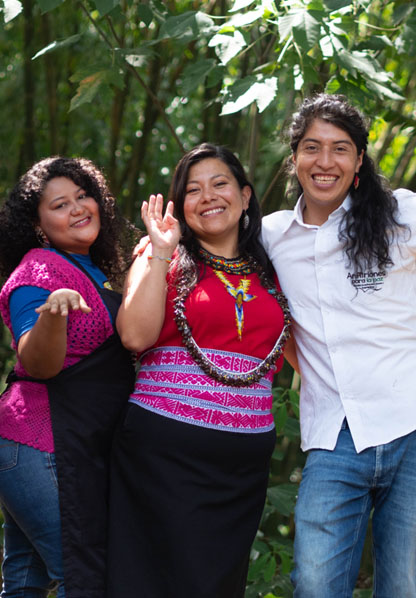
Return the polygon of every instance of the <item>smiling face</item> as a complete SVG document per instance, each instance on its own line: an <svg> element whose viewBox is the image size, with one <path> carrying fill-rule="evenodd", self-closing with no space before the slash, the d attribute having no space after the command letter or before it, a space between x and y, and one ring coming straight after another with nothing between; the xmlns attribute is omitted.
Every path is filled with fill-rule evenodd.
<svg viewBox="0 0 416 598"><path fill-rule="evenodd" d="M53 247L71 253L87 254L90 247L97 238L100 228L99 206L93 198L86 195L85 191L67 177L57 177L50 180L46 185L38 206L39 226L45 234Z"/></svg>
<svg viewBox="0 0 416 598"><path fill-rule="evenodd" d="M300 141L293 157L298 179L303 189L305 202L304 219L306 223L319 225L326 221L329 215L342 204L348 193L356 173L358 173L362 163L364 149L359 155L356 146L347 132L322 119L317 118L311 124Z"/></svg>
<svg viewBox="0 0 416 598"><path fill-rule="evenodd" d="M237 257L238 246L239 222L243 211L248 208L251 195L251 190L249 186L240 188L236 179L227 165L221 160L217 158L206 158L190 167L188 177L184 202L184 215L186 222L204 248L217 255L221 255L227 258Z"/></svg>

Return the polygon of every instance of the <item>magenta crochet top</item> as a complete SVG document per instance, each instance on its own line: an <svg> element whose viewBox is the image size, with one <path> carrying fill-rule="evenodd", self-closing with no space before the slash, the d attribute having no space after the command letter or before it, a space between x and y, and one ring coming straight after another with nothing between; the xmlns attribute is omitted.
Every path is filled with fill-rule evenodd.
<svg viewBox="0 0 416 598"><path fill-rule="evenodd" d="M42 249L33 249L28 252L3 286L0 295L0 311L5 323L12 332L9 309L9 299L12 292L20 286L36 286L52 292L60 288L70 288L79 292L92 310L88 315L78 311L69 313L67 328L68 336L66 357L64 363L64 368L72 365L93 351L113 333L113 327L108 312L92 282L78 268L56 253ZM8 390L0 396L0 436L48 452L53 452L54 448L47 390L46 385L33 382L19 381L12 384ZM18 360L15 369L18 375L28 375ZM12 346L16 351L16 343L13 337Z"/></svg>

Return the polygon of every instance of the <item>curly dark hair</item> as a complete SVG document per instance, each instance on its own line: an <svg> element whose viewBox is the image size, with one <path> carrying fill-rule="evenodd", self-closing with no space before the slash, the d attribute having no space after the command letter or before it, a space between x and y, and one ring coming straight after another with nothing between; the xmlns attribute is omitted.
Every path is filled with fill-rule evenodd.
<svg viewBox="0 0 416 598"><path fill-rule="evenodd" d="M0 211L0 274L5 277L9 276L30 249L41 247L42 243L35 230L39 222L38 211L39 203L46 185L52 179L65 176L81 188L98 203L101 225L99 235L90 248L91 259L103 271L114 286L118 288L121 282L121 278L130 260L132 246L138 234L134 227L119 213L115 199L109 189L104 175L93 162L85 158L67 158L53 155L34 164L20 179L10 194Z"/></svg>
<svg viewBox="0 0 416 598"><path fill-rule="evenodd" d="M321 94L305 99L300 108L294 115L288 132L290 146L294 155L299 143L314 120L321 119L347 132L353 141L359 155L364 149L363 160L359 172L359 185L356 190L352 183L349 191L351 199L351 207L345 214L340 226L339 235L344 244L344 249L352 265L359 271L377 265L381 270L393 264L390 254L390 246L400 228L408 230L406 226L397 222L397 202L386 180L376 172L375 165L367 153L368 135L368 125L364 116L341 95ZM296 174L291 158L288 162L288 169L291 175ZM297 180L297 195L304 191Z"/></svg>
<svg viewBox="0 0 416 598"><path fill-rule="evenodd" d="M193 284L195 284L197 275L195 264L200 243L186 222L184 214L184 205L189 171L192 166L208 158L215 158L221 160L231 171L241 189L246 186L251 188L251 196L248 208L246 212L249 217L249 224L247 228L243 229L243 214L239 221L238 249L240 256L250 256L255 259L270 281L273 282L273 267L264 249L259 240L261 225L261 212L259 203L252 184L247 179L243 166L235 155L225 147L207 143L203 143L189 150L181 159L176 167L167 198L173 202L175 207L175 216L181 225L182 235L179 245L179 257L177 261L179 271L190 269L194 271L194 276Z"/></svg>

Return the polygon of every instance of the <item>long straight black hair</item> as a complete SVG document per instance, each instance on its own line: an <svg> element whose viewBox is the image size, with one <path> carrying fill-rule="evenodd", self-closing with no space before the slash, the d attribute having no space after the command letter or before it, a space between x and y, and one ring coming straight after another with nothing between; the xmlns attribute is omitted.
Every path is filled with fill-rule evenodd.
<svg viewBox="0 0 416 598"><path fill-rule="evenodd" d="M382 270L393 264L389 249L399 229L409 229L397 221L397 202L386 180L377 173L373 162L367 153L368 135L368 126L363 115L341 95L333 95L322 93L310 98L305 99L298 112L294 114L289 131L289 140L292 151L295 155L299 143L314 120L321 119L347 132L353 141L359 155L364 149L363 160L359 172L359 185L356 190L352 183L349 191L351 199L351 207L345 214L341 224L339 234L344 243L344 251L357 272L376 266ZM298 180L297 181L299 195L303 190ZM294 168L289 164L290 174L295 174Z"/></svg>
<svg viewBox="0 0 416 598"><path fill-rule="evenodd" d="M259 203L253 186L248 180L242 164L230 150L223 146L214 145L209 143L202 143L186 153L177 164L171 184L168 196L169 200L173 201L175 208L175 215L181 226L182 236L179 246L179 257L176 264L179 270L194 268L194 264L198 254L199 242L186 222L184 214L184 205L190 168L194 165L208 158L215 158L221 160L231 171L241 190L247 185L252 190L248 208L246 212L249 217L249 223L247 228L243 229L243 214L240 220L239 225L238 246L239 256L251 256L255 259L270 281L273 282L273 268L262 245L259 240L261 227L261 212ZM193 284L197 281L194 277Z"/></svg>

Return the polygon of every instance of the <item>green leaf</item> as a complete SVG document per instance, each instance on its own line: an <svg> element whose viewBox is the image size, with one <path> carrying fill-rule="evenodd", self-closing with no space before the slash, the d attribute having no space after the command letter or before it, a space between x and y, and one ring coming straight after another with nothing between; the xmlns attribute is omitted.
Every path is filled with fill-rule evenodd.
<svg viewBox="0 0 416 598"><path fill-rule="evenodd" d="M334 59L339 65L347 70L357 79L358 73L365 78L367 87L374 91L379 98L386 97L393 100L402 100L405 98L393 89L393 83L389 76L371 56L365 52L352 51L352 52L343 51L334 55Z"/></svg>
<svg viewBox="0 0 416 598"><path fill-rule="evenodd" d="M332 11L336 11L342 8L348 7L351 6L351 0L324 0L324 3L329 10Z"/></svg>
<svg viewBox="0 0 416 598"><path fill-rule="evenodd" d="M113 84L121 88L123 84L122 77L118 70L119 69L105 69L94 72L88 74L88 66L87 69L78 71L69 79L73 82L79 82L79 84L76 95L72 98L69 111L71 111L81 106L82 104L89 103L96 97L101 88L105 88L112 84Z"/></svg>
<svg viewBox="0 0 416 598"><path fill-rule="evenodd" d="M264 11L262 7L259 7L254 10L234 15L227 23L228 26L235 27L243 27L248 25L254 22L263 17Z"/></svg>
<svg viewBox="0 0 416 598"><path fill-rule="evenodd" d="M80 34L76 34L65 39L61 41L55 41L50 44L37 52L31 59L34 60L45 54L58 50L62 48L70 46L78 42L82 35Z"/></svg>
<svg viewBox="0 0 416 598"><path fill-rule="evenodd" d="M248 576L248 581L252 581L256 579L261 576L268 563L270 559L270 553L266 553L255 560L251 562L249 569Z"/></svg>
<svg viewBox="0 0 416 598"><path fill-rule="evenodd" d="M231 59L235 57L246 44L245 40L242 34L237 30L231 35L226 35L219 33L213 36L209 42L209 47L215 47L215 51L222 65L226 65Z"/></svg>
<svg viewBox="0 0 416 598"><path fill-rule="evenodd" d="M115 7L120 5L120 0L94 0L95 5L101 16L103 16L107 14L112 11Z"/></svg>
<svg viewBox="0 0 416 598"><path fill-rule="evenodd" d="M215 68L216 62L214 59L202 59L194 63L188 65L184 70L181 88L183 95L187 96L200 85L203 84L208 75L213 68Z"/></svg>
<svg viewBox="0 0 416 598"><path fill-rule="evenodd" d="M289 516L292 512L295 504L298 491L298 486L294 484L283 484L272 487L267 490L267 497L269 501L276 509L279 513L285 516Z"/></svg>
<svg viewBox="0 0 416 598"><path fill-rule="evenodd" d="M254 0L235 0L234 4L231 9L230 8L228 12L234 12L239 11L247 7L252 4L253 4Z"/></svg>
<svg viewBox="0 0 416 598"><path fill-rule="evenodd" d="M45 13L50 11L54 9L63 3L66 0L37 0L38 3L41 9L42 13Z"/></svg>
<svg viewBox="0 0 416 598"><path fill-rule="evenodd" d="M397 100L402 101L406 99L403 95L392 90L391 88L369 79L367 79L366 82L367 87L376 93L379 98L387 98L393 100Z"/></svg>
<svg viewBox="0 0 416 598"><path fill-rule="evenodd" d="M214 25L214 21L209 16L201 12L189 11L180 15L167 18L165 22L161 26L158 39L175 39L183 43L187 43L192 40L198 38L202 35L207 35L217 29Z"/></svg>
<svg viewBox="0 0 416 598"><path fill-rule="evenodd" d="M153 13L150 7L146 4L141 3L137 6L136 11L138 16L141 21L148 27L152 21L153 17Z"/></svg>
<svg viewBox="0 0 416 598"><path fill-rule="evenodd" d="M280 405L277 411L277 414L275 418L276 432L277 434L281 434L283 430L287 420L288 416L286 404L285 403L281 405Z"/></svg>
<svg viewBox="0 0 416 598"><path fill-rule="evenodd" d="M274 576L276 571L276 561L274 557L272 556L264 569L263 573L263 577L266 582L270 582Z"/></svg>
<svg viewBox="0 0 416 598"><path fill-rule="evenodd" d="M210 71L209 72L207 77L206 84L205 84L207 88L214 87L219 84L222 79L223 79L224 73L224 67L217 65Z"/></svg>
<svg viewBox="0 0 416 598"><path fill-rule="evenodd" d="M14 19L23 9L22 3L18 0L4 0L4 9L3 7L4 15L4 22L7 23Z"/></svg>
<svg viewBox="0 0 416 598"><path fill-rule="evenodd" d="M291 556L285 552L283 551L278 553L281 560L281 564L280 569L282 574L289 574L293 567L293 560Z"/></svg>
<svg viewBox="0 0 416 598"><path fill-rule="evenodd" d="M305 52L309 51L314 46L318 43L321 35L321 23L308 11L302 11L298 16L298 20L294 25L292 31L294 39Z"/></svg>
<svg viewBox="0 0 416 598"><path fill-rule="evenodd" d="M153 45L151 44L142 43L141 45L135 48L131 49L122 49L120 48L116 49L116 55L121 57L125 60L132 66L137 67L141 67L147 64L148 59L154 57L157 53L149 46Z"/></svg>
<svg viewBox="0 0 416 598"><path fill-rule="evenodd" d="M317 43L321 34L321 23L305 8L300 9L292 9L287 15L281 16L278 20L278 24L279 36L282 41L292 34L296 41L303 49L307 51Z"/></svg>
<svg viewBox="0 0 416 598"><path fill-rule="evenodd" d="M276 95L277 91L277 78L275 77L263 78L262 76L258 76L255 81L251 84L249 88L245 91L238 95L237 89L234 89L237 84L233 84L233 94L236 99L227 100L224 104L220 115L225 115L237 112L248 106L253 102L256 101L260 114L272 102ZM239 84L246 80L238 81Z"/></svg>
<svg viewBox="0 0 416 598"><path fill-rule="evenodd" d="M297 418L298 417L299 419L299 392L295 390L289 388L288 392L290 404Z"/></svg>
<svg viewBox="0 0 416 598"><path fill-rule="evenodd" d="M300 435L300 428L298 419L292 418L293 417L288 417L283 432L283 434L292 440L293 440L297 439Z"/></svg>

